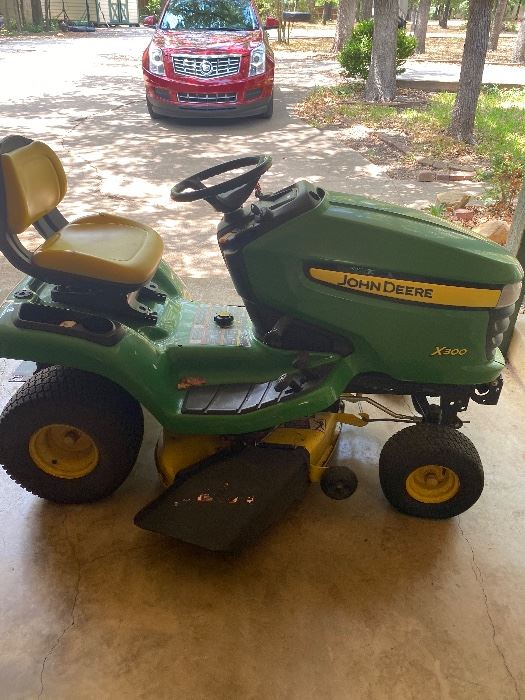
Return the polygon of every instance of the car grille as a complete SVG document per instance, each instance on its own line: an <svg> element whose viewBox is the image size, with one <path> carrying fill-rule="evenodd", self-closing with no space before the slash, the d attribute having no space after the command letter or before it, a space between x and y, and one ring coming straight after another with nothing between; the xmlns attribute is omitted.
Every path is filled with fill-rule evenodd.
<svg viewBox="0 0 525 700"><path fill-rule="evenodd" d="M221 104L228 103L234 103L237 99L236 93L178 93L178 101L188 103L198 104L221 103Z"/></svg>
<svg viewBox="0 0 525 700"><path fill-rule="evenodd" d="M238 55L228 55L214 56L202 55L198 56L192 55L174 55L172 58L175 73L188 76L194 76L204 78L212 78L233 75L239 73L241 57Z"/></svg>

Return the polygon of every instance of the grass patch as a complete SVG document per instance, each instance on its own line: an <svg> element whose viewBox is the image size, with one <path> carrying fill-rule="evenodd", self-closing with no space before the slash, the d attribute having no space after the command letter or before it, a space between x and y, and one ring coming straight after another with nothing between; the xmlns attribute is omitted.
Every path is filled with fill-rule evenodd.
<svg viewBox="0 0 525 700"><path fill-rule="evenodd" d="M431 158L484 163L483 176L489 182L489 194L495 200L509 204L518 191L521 181L525 175L525 89L500 89L494 86L485 86L479 98L475 126L476 144L472 146L458 142L446 134L455 98L454 93L424 93L420 91L400 90L396 106L371 105L363 101L361 88L351 84L329 88L317 88L299 108L300 115L307 121L317 127L335 126L348 127L360 124L373 129L400 132L413 144L414 155L424 155Z"/></svg>

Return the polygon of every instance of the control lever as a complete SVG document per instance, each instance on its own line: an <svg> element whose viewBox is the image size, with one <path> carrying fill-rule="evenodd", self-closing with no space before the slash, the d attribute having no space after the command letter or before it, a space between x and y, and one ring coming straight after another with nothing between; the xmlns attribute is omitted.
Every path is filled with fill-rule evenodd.
<svg viewBox="0 0 525 700"><path fill-rule="evenodd" d="M299 371L285 373L279 377L275 384L275 390L281 392L288 388L295 393L301 390L305 382L317 378L317 374L309 368L309 352L300 352L293 362L293 366Z"/></svg>
<svg viewBox="0 0 525 700"><path fill-rule="evenodd" d="M317 379L318 376L315 371L310 368L310 354L306 351L301 351L297 356L292 363L294 367L301 371L303 378L307 380Z"/></svg>
<svg viewBox="0 0 525 700"><path fill-rule="evenodd" d="M298 393L302 388L301 377L296 373L285 373L279 377L274 386L275 391L280 393L285 390L289 388L292 393Z"/></svg>
<svg viewBox="0 0 525 700"><path fill-rule="evenodd" d="M277 321L273 327L265 334L264 338L264 342L273 347L279 348L282 347L282 343L283 335L291 320L290 317L282 316Z"/></svg>

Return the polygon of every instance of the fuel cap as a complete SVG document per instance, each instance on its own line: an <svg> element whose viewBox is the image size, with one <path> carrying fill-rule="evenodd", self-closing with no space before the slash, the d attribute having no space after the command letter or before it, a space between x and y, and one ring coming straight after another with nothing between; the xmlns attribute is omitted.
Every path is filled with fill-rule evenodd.
<svg viewBox="0 0 525 700"><path fill-rule="evenodd" d="M219 327L224 328L230 327L233 323L235 317L230 313L225 311L221 312L214 316L214 321Z"/></svg>

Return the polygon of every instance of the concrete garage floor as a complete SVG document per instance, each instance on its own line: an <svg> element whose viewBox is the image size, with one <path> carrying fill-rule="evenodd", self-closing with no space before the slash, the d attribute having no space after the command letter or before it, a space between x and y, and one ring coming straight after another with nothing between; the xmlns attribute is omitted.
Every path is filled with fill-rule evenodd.
<svg viewBox="0 0 525 700"><path fill-rule="evenodd" d="M144 446L133 474L110 500L87 506L55 506L29 495L0 471L0 696L7 699L46 698L54 700L109 698L303 700L392 699L513 700L525 697L525 564L524 385L516 364L505 371L506 385L498 407L471 406L465 431L480 450L486 469L486 490L478 503L461 517L438 522L413 519L393 511L381 495L376 467L381 446L396 428L391 424L373 424L365 429L345 428L334 460L353 467L361 484L350 501L330 501L313 485L302 504L240 555L215 555L133 527L132 516L160 491L151 456L159 427L148 418ZM332 188L358 191L417 206L434 198L434 187L389 180L329 134L305 127L293 117L292 106L308 86L330 78L331 63L283 56L279 66L277 112L269 124L256 121L201 127L150 122L145 112L137 58L149 35L142 31L118 34L38 44L39 62L30 43L0 50L0 70L13 80L0 97L3 130L39 136L55 146L73 173L64 212L70 216L95 207L135 216L158 228L165 238L168 257L197 297L229 301L234 295L213 242L214 217L204 206L175 208L168 195L171 184L209 163L257 150L273 150L276 164L269 177L269 188L303 175ZM18 386L7 381L19 363L0 359L1 405ZM1 287L7 289L17 276L4 262L0 267ZM48 74L55 65L61 65L60 95ZM32 83L13 79L26 65L34 70ZM395 403L400 412L409 410L405 398Z"/></svg>
<svg viewBox="0 0 525 700"><path fill-rule="evenodd" d="M318 699L519 699L525 693L524 657L525 496L523 466L525 451L521 414L525 408L523 385L510 367L505 373L506 385L499 407L472 406L465 432L477 444L486 468L486 489L472 510L449 521L424 521L397 514L381 495L376 466L381 446L395 429L391 423L344 429L334 461L354 468L361 484L349 501L331 501L314 485L302 503L251 547L238 555L213 554L133 527L132 516L160 491L151 453L159 428L149 419L144 447L132 476L110 500L87 506L56 506L32 497L0 472L1 622L0 676L3 698L117 698ZM2 382L4 396L16 386ZM396 407L405 412L408 407L401 397Z"/></svg>

